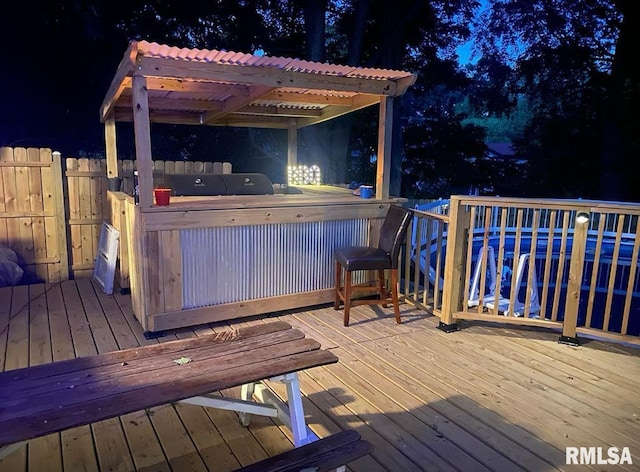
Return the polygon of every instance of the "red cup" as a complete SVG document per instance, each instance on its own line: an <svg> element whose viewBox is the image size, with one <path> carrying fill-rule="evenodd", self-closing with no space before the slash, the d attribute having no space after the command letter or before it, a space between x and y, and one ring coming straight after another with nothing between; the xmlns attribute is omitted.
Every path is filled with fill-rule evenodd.
<svg viewBox="0 0 640 472"><path fill-rule="evenodd" d="M154 188L154 193L156 205L161 206L168 206L170 201L171 189L165 188Z"/></svg>

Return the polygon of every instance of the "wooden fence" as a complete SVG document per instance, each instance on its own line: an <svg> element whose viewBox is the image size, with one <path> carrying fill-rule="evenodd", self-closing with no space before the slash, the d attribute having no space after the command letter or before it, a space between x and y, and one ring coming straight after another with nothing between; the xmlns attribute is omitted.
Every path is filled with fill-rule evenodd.
<svg viewBox="0 0 640 472"><path fill-rule="evenodd" d="M30 282L40 280L54 282L69 279L69 269L64 209L65 198L63 193L60 154L47 149L1 147L0 152L0 246L5 246L18 254L21 267L25 270L23 281Z"/></svg>
<svg viewBox="0 0 640 472"><path fill-rule="evenodd" d="M68 158L62 161L60 154L49 149L1 147L0 152L0 246L7 246L18 254L25 272L23 282L55 282L72 278L91 277L98 246L101 224L106 221L119 220L114 212L121 211L118 199L108 200L106 163L105 159ZM230 164L217 162L190 162L154 161L154 185L159 186L167 185L165 174L210 174L231 172ZM122 179L121 190L132 195L135 162L131 160L118 161L119 175ZM128 288L128 274L118 272L120 287ZM125 230L124 226L117 229Z"/></svg>

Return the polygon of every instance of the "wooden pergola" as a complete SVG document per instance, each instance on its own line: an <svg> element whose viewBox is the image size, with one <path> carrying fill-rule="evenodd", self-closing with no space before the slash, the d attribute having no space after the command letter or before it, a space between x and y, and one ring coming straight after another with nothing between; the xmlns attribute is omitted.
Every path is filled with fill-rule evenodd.
<svg viewBox="0 0 640 472"><path fill-rule="evenodd" d="M316 63L297 59L264 56L224 51L180 48L143 41L132 41L118 67L100 110L100 119L105 125L108 177L117 177L117 155L115 121L134 122L136 154L139 177L141 207L152 207L152 166L150 123L159 123L276 128L288 130L288 164L295 165L297 161L297 129L319 123L373 105L380 104L376 198L388 198L389 189L392 107L393 98L401 95L416 81L416 76L410 72Z"/></svg>
<svg viewBox="0 0 640 472"><path fill-rule="evenodd" d="M123 192L110 192L113 225L125 235L121 240L120 267L128 271L134 311L145 330L155 331L325 303L333 298L333 265L329 259L331 248L339 244L366 244L376 242L378 230L390 206L401 201L389 195L390 158L393 98L403 94L417 77L408 72L322 64L295 59L210 50L184 49L143 42L131 42L116 72L99 113L105 128L108 177L118 177L116 121L133 121L139 186L139 204ZM169 206L153 205L153 161L150 129L152 123L280 128L288 130L288 165L297 164L297 130L373 105L379 104L379 128L375 198L365 199L354 196L349 190L328 186L307 186L296 194L264 195L185 196L173 197ZM280 241L286 241L295 251L283 251Z"/></svg>

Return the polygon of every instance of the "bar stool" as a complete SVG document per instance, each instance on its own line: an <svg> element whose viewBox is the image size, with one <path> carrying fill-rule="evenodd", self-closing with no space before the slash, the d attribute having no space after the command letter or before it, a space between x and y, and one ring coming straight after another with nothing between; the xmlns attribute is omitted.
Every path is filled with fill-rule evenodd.
<svg viewBox="0 0 640 472"><path fill-rule="evenodd" d="M340 247L334 249L335 269L335 298L334 309L339 310L342 301L344 305L344 326L348 326L351 306L380 304L386 307L389 303L393 304L396 322L400 324L400 317L397 287L398 283L398 265L399 253L414 211L397 206L391 205L382 226L377 247L369 246L362 246ZM352 285L352 271L377 270L377 286L369 286L368 284ZM379 293L379 299L351 300L352 294L354 289L370 292ZM384 273L386 269L390 270L390 292L385 288ZM342 267L345 271L345 285L342 287Z"/></svg>

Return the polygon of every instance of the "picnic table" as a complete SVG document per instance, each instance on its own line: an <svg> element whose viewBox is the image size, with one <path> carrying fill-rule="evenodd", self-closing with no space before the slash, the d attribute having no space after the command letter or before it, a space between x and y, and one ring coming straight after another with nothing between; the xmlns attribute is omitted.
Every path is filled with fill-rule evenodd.
<svg viewBox="0 0 640 472"><path fill-rule="evenodd" d="M320 349L320 344L286 323L278 321L218 333L23 368L0 373L0 459L30 439L144 409L177 401L238 411L244 423L248 422L248 414L261 414L278 417L292 428L295 446L301 446L317 439L306 426L297 374L301 370L337 362L337 357L329 351ZM281 381L286 385L287 403L280 402L261 382L266 379ZM243 385L241 399L224 398L215 392Z"/></svg>

